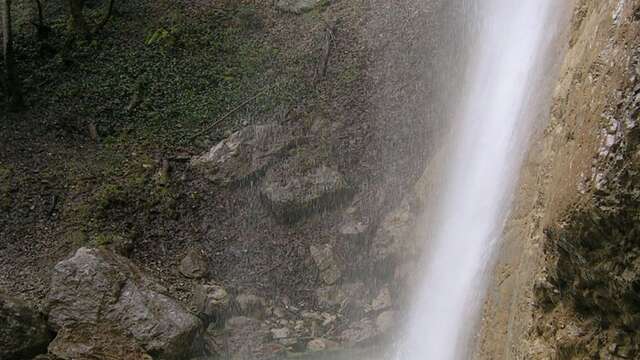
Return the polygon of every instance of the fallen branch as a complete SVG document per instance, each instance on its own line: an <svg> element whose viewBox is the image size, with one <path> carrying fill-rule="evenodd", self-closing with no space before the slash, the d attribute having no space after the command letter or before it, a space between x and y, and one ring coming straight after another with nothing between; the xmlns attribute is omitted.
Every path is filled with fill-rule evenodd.
<svg viewBox="0 0 640 360"><path fill-rule="evenodd" d="M325 78L327 72L328 64L331 53L333 43L335 40L335 38L333 26L328 25L325 30L325 42L323 48L323 55L319 66L316 71L315 78L316 82L321 80Z"/></svg>
<svg viewBox="0 0 640 360"><path fill-rule="evenodd" d="M206 127L192 136L189 140L192 141L210 130L228 118L233 114L257 98L271 88L274 85L269 85L264 88L252 97L247 99L222 116Z"/></svg>

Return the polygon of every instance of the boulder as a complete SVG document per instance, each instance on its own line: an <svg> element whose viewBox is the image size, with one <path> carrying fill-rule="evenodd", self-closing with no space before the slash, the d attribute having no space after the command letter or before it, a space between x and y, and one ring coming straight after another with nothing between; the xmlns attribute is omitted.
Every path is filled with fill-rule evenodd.
<svg viewBox="0 0 640 360"><path fill-rule="evenodd" d="M317 246L314 245L310 246L310 253L320 271L320 278L328 285L335 284L341 276L341 272L333 253L333 246L330 244L326 244Z"/></svg>
<svg viewBox="0 0 640 360"><path fill-rule="evenodd" d="M199 249L191 248L180 262L178 268L180 273L186 277L195 279L203 277L207 275L208 271L208 260L205 254Z"/></svg>
<svg viewBox="0 0 640 360"><path fill-rule="evenodd" d="M327 2L324 0L279 0L276 4L277 8L283 11L297 14L301 14L308 11L312 10L317 7Z"/></svg>
<svg viewBox="0 0 640 360"><path fill-rule="evenodd" d="M346 198L350 191L344 176L337 171L327 166L320 166L309 170L298 172L293 169L301 164L295 164L290 167L286 163L281 167L270 169L267 173L260 189L261 198L266 206L280 222L291 222L311 213L330 208L339 204Z"/></svg>
<svg viewBox="0 0 640 360"><path fill-rule="evenodd" d="M275 328L270 330L271 335L272 339L276 341L280 344L284 346L290 346L297 345L298 341L297 337L293 335L290 329L286 327L282 327L280 328Z"/></svg>
<svg viewBox="0 0 640 360"><path fill-rule="evenodd" d="M39 354L46 353L50 338L46 322L41 314L31 308L21 301L6 294L0 292L0 359L15 360L31 358Z"/></svg>
<svg viewBox="0 0 640 360"><path fill-rule="evenodd" d="M216 183L228 185L249 182L262 175L266 169L288 149L292 143L293 138L290 133L277 124L268 124L248 126L236 132L213 147L206 153L192 159L191 165L200 171L210 180Z"/></svg>
<svg viewBox="0 0 640 360"><path fill-rule="evenodd" d="M129 260L105 249L87 248L79 248L73 256L57 264L53 269L52 280L47 300L48 304L49 324L58 334L51 349L54 354L64 359L91 358L93 349L105 349L121 344L123 348L131 348L135 345L156 359L171 359L184 358L189 351L195 335L200 332L201 324L197 317L193 316L176 301L163 294L166 290L150 277L139 269ZM124 339L131 339L134 343L124 342ZM82 355L77 352L89 351Z"/></svg>
<svg viewBox="0 0 640 360"><path fill-rule="evenodd" d="M230 298L226 290L221 286L214 284L197 284L194 289L194 293L193 302L197 310L206 317L217 319L222 318L227 313L230 300Z"/></svg>

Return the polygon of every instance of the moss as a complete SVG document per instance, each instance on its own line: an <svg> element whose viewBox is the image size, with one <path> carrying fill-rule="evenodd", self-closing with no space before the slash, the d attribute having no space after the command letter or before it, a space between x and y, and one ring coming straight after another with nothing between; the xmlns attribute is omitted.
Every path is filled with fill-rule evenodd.
<svg viewBox="0 0 640 360"><path fill-rule="evenodd" d="M185 144L191 134L256 92L265 85L286 79L288 75L266 70L274 63L281 63L282 55L254 31L260 26L260 17L253 6L233 5L224 9L212 9L194 14L176 2L149 2L123 3L119 15L113 18L106 30L93 43L79 42L59 57L40 61L26 57L24 73L32 74L24 86L35 104L54 112L71 110L71 116L83 119L94 119L102 138L107 142L161 144L167 148ZM259 118L246 113L258 114L278 107L286 87L261 97L254 106L237 113L236 118ZM64 28L54 27L52 37L55 47L62 48L65 37ZM17 39L23 47L33 43L29 38ZM137 95L139 104L132 108L128 106ZM150 16L161 8L162 16ZM138 83L144 83L144 91L138 91ZM225 124L235 126L234 117ZM23 48L22 52L32 52L36 49ZM54 16L50 21L54 23L59 19Z"/></svg>

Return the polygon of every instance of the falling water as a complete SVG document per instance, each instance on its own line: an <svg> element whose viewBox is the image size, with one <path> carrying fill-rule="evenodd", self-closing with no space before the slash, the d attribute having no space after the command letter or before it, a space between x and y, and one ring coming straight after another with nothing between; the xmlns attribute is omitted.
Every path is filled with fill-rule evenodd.
<svg viewBox="0 0 640 360"><path fill-rule="evenodd" d="M531 128L533 98L538 95L534 87L541 82L535 79L542 74L540 58L554 26L549 26L554 13L558 8L556 0L485 0L471 2L473 31L465 85L459 97L444 174L444 184L441 189L435 216L437 220L425 240L427 254L424 266L424 277L415 297L415 304L409 316L407 332L398 357L403 360L448 360L472 357L468 350L486 284L485 274L490 263L491 255L498 242Z"/></svg>

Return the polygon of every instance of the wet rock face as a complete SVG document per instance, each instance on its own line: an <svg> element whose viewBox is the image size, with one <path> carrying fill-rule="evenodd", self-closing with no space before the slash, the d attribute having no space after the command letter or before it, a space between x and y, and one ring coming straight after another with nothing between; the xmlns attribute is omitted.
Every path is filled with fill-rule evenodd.
<svg viewBox="0 0 640 360"><path fill-rule="evenodd" d="M45 320L39 313L35 311L19 300L0 292L0 359L14 360L23 359L27 359L39 354L45 353L50 339Z"/></svg>
<svg viewBox="0 0 640 360"><path fill-rule="evenodd" d="M210 149L207 153L192 159L191 165L202 172L207 178L213 182L227 185L248 182L263 174L266 169L274 163L292 143L293 138L287 130L275 124L249 126L236 132Z"/></svg>
<svg viewBox="0 0 640 360"><path fill-rule="evenodd" d="M49 325L59 334L50 350L53 354L65 359L87 358L100 355L94 351L113 347L120 343L123 348L140 348L157 359L172 359L183 358L189 351L194 337L201 327L200 321L183 308L179 303L163 294L164 289L125 258L103 249L80 248L73 256L57 264L53 271L50 293L48 295ZM104 336L104 328L109 329L110 336ZM134 343L122 342L124 339L132 339Z"/></svg>
<svg viewBox="0 0 640 360"><path fill-rule="evenodd" d="M294 221L307 214L332 207L340 203L348 196L349 190L346 180L342 174L328 166L321 166L299 174L294 173L291 168L283 169L275 168L268 171L260 190L262 200L277 219L283 222L289 222ZM292 167L297 167L301 164L293 164Z"/></svg>

